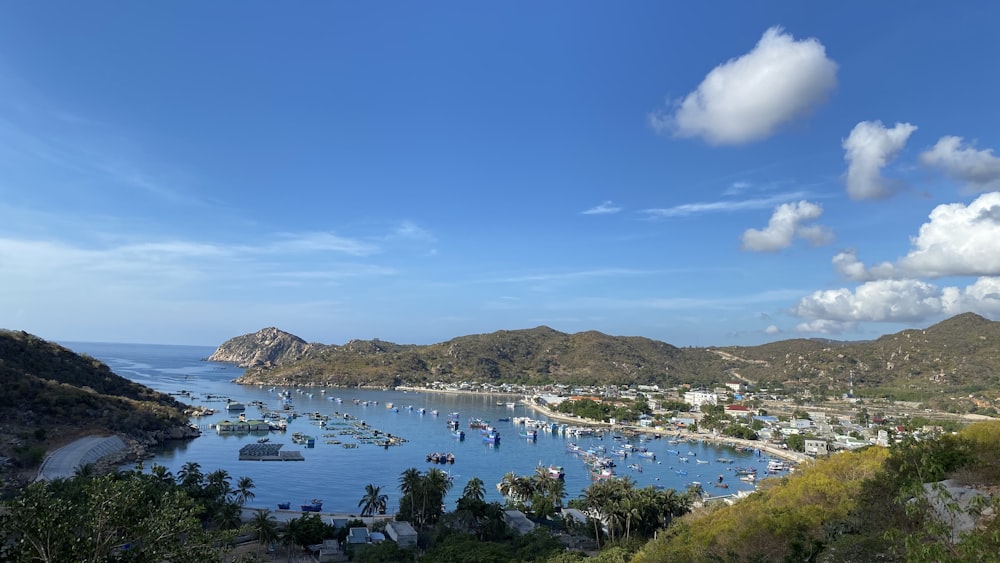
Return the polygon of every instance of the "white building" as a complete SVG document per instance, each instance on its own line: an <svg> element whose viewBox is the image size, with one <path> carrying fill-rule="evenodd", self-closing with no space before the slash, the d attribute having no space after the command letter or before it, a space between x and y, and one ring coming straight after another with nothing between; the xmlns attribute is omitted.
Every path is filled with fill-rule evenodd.
<svg viewBox="0 0 1000 563"><path fill-rule="evenodd" d="M684 393L684 402L697 408L703 405L714 405L718 404L718 396L714 393L702 391L688 391Z"/></svg>

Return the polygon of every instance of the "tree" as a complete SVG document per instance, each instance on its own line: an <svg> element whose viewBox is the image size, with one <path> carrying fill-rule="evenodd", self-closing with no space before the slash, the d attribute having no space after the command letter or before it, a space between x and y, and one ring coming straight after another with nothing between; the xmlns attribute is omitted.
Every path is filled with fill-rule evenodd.
<svg viewBox="0 0 1000 563"><path fill-rule="evenodd" d="M374 524L374 514L377 512L384 512L387 502L387 496L381 492L381 486L376 486L372 483L365 486L365 493L357 505L361 508L361 516L372 516L372 524Z"/></svg>
<svg viewBox="0 0 1000 563"><path fill-rule="evenodd" d="M482 480L477 477L473 477L466 485L463 490L462 498L467 499L472 499L484 502L485 496L484 484Z"/></svg>
<svg viewBox="0 0 1000 563"><path fill-rule="evenodd" d="M267 508L256 512L249 525L250 532L261 546L265 546L273 543L277 541L279 536L276 520Z"/></svg>
<svg viewBox="0 0 1000 563"><path fill-rule="evenodd" d="M789 449L799 452L804 452L805 448L805 439L802 435L798 434L791 434L785 438L785 442Z"/></svg>
<svg viewBox="0 0 1000 563"><path fill-rule="evenodd" d="M240 506L244 505L255 497L253 490L255 486L253 479L247 476L243 476L238 479L236 487L233 492L235 502Z"/></svg>

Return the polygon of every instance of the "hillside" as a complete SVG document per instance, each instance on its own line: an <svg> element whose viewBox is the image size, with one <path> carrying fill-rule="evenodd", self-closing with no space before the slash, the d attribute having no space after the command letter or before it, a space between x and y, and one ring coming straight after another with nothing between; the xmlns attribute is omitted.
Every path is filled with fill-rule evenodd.
<svg viewBox="0 0 1000 563"><path fill-rule="evenodd" d="M807 389L819 396L839 395L848 391L853 381L855 395L866 397L888 396L895 400L925 403L931 406L953 409L962 404L963 412L995 408L991 403L1000 397L1000 324L971 313L965 313L920 330L907 330L864 342L843 342L792 340L753 347L730 347L717 349L738 360L730 362L729 371L765 388Z"/></svg>
<svg viewBox="0 0 1000 563"><path fill-rule="evenodd" d="M37 463L46 450L71 438L90 433L117 433L132 436L143 442L157 442L169 437L185 437L188 419L184 412L185 405L170 397L116 375L104 364L90 357L79 355L66 348L24 332L0 330L0 379L3 383L3 392L0 396L0 457L12 459L15 466L29 467Z"/></svg>
<svg viewBox="0 0 1000 563"><path fill-rule="evenodd" d="M433 381L482 381L530 384L563 383L569 384L664 383L673 385L693 381L707 385L718 380L723 362L718 356L702 349L680 349L665 343L639 337L613 337L595 331L573 334L562 333L547 327L538 327L533 329L498 332L460 337L441 343L424 346L402 345L376 340L353 340L342 346L331 345L313 349L298 361L270 368L251 368L237 381L243 383L263 383L394 386L404 384L421 384Z"/></svg>
<svg viewBox="0 0 1000 563"><path fill-rule="evenodd" d="M989 413L1000 394L1000 324L968 312L921 330L909 330L864 342L842 342L827 340L792 339L751 347L680 348L647 338L611 336L594 331L566 334L547 327L464 336L427 346L397 344L378 340L355 340L341 346L308 344L298 352L249 368L238 383L392 386L433 382L486 381L495 383L600 385L605 384L642 384L710 386L741 380L760 390L810 393L817 398L839 397L853 389L855 395L924 403L945 410ZM244 335L243 357L251 357L253 340ZM260 354L269 358L273 353L263 349Z"/></svg>

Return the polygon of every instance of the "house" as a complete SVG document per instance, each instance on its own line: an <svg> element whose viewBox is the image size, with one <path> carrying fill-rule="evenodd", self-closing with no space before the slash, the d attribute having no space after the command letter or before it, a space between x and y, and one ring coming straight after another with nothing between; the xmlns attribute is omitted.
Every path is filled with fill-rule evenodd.
<svg viewBox="0 0 1000 563"><path fill-rule="evenodd" d="M503 517L505 524L520 534L526 534L535 529L536 524L527 518L523 512L516 510L506 510Z"/></svg>
<svg viewBox="0 0 1000 563"><path fill-rule="evenodd" d="M385 532L389 538L396 542L400 548L408 548L417 545L418 534L408 521L390 521L386 523Z"/></svg>
<svg viewBox="0 0 1000 563"><path fill-rule="evenodd" d="M652 426L655 419L651 415L643 414L638 417L638 422L640 427L648 427Z"/></svg>
<svg viewBox="0 0 1000 563"><path fill-rule="evenodd" d="M354 547L365 546L369 543L370 538L368 528L366 527L351 527L347 537L347 544Z"/></svg>
<svg viewBox="0 0 1000 563"><path fill-rule="evenodd" d="M807 455L820 456L829 454L826 440L812 439L808 438L804 440L804 450Z"/></svg>

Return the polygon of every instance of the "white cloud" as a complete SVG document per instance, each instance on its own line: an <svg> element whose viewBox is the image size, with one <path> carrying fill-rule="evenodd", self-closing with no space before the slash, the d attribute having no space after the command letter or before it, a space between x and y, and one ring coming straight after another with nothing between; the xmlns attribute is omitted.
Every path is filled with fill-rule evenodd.
<svg viewBox="0 0 1000 563"><path fill-rule="evenodd" d="M799 325L798 330L805 332L837 332L851 327L860 322L912 322L923 321L943 315L952 315L964 312L974 312L989 316L1000 316L1000 277L982 277L966 288L952 287L940 288L933 284L914 279L870 281L859 286L853 291L847 288L819 291L801 299L791 310L794 315L809 320Z"/></svg>
<svg viewBox="0 0 1000 563"><path fill-rule="evenodd" d="M888 129L879 121L862 121L855 126L848 137L842 144L848 166L846 183L849 196L855 200L885 198L894 192L894 183L882 177L881 171L889 162L893 160L904 147L909 137L917 127L908 123L897 123L892 129Z"/></svg>
<svg viewBox="0 0 1000 563"><path fill-rule="evenodd" d="M764 333L769 335L773 335L781 333L781 329L775 325L771 325L764 329Z"/></svg>
<svg viewBox="0 0 1000 563"><path fill-rule="evenodd" d="M967 189L974 192L980 192L1000 189L1000 157L994 156L992 149L978 151L971 147L962 147L963 138L954 136L945 136L940 139L933 148L922 153L919 158L921 163L928 166L941 168L948 177L964 183Z"/></svg>
<svg viewBox="0 0 1000 563"><path fill-rule="evenodd" d="M619 206L614 205L612 201L605 201L599 205L581 212L582 214L591 215L614 214L619 212L623 209Z"/></svg>
<svg viewBox="0 0 1000 563"><path fill-rule="evenodd" d="M773 252L790 246L794 237L804 238L817 245L826 243L832 238L832 234L827 228L816 225L805 225L804 223L817 219L822 213L822 206L806 201L801 201L796 203L788 203L780 205L776 208L766 227L762 230L748 229L742 234L743 248L747 250L762 252Z"/></svg>
<svg viewBox="0 0 1000 563"><path fill-rule="evenodd" d="M856 258L854 251L845 251L834 257L833 262L837 271L849 279L860 281L898 277L913 278L933 278L951 276L1000 276L1000 192L991 192L980 196L967 206L960 203L939 205L930 214L930 221L922 225L917 236L911 239L912 251L894 263L885 262L868 268Z"/></svg>
<svg viewBox="0 0 1000 563"><path fill-rule="evenodd" d="M704 213L726 212L765 209L780 203L802 198L808 196L806 192L800 191L774 195L770 197L741 200L726 200L711 202L702 202L680 205L669 208L660 208L646 209L641 212L653 217L676 217L687 216Z"/></svg>
<svg viewBox="0 0 1000 563"><path fill-rule="evenodd" d="M765 32L757 44L749 53L721 64L712 70L696 89L675 105L676 112L655 112L649 115L650 125L659 132L671 132L680 137L701 137L711 144L741 144L765 138L773 134L778 127L810 111L824 101L836 85L837 64L826 56L824 45L814 38L797 41L780 27L772 27Z"/></svg>
<svg viewBox="0 0 1000 563"><path fill-rule="evenodd" d="M900 260L898 266L905 274L915 277L937 277L959 275L1000 275L1000 192L992 192L980 196L967 206L957 203L936 206L930 215L930 221L921 226L919 234L913 241L914 249L905 257Z"/></svg>

